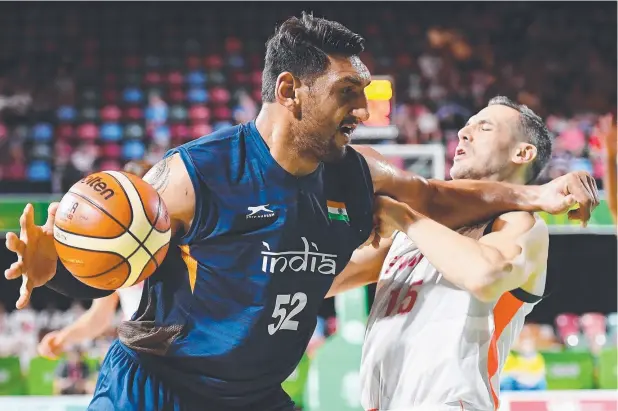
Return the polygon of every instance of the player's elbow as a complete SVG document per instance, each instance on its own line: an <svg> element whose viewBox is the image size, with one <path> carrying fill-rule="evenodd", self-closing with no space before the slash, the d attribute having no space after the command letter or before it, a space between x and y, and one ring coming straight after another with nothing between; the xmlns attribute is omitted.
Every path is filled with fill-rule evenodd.
<svg viewBox="0 0 618 411"><path fill-rule="evenodd" d="M478 268L475 274L470 276L470 280L466 288L474 297L483 302L488 302L495 301L504 291L502 285L506 277L512 275L513 271L513 265L509 262L505 260L497 260Z"/></svg>

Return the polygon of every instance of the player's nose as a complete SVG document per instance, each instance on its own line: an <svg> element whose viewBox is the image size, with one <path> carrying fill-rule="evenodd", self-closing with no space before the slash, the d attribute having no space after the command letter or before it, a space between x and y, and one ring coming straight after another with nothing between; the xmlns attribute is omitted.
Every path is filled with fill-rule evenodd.
<svg viewBox="0 0 618 411"><path fill-rule="evenodd" d="M465 126L467 127L464 127L458 131L458 137L459 141L472 141L472 131L469 126Z"/></svg>
<svg viewBox="0 0 618 411"><path fill-rule="evenodd" d="M357 108L352 111L352 115L358 119L361 122L367 121L369 119L370 115L368 108L364 107L360 108Z"/></svg>

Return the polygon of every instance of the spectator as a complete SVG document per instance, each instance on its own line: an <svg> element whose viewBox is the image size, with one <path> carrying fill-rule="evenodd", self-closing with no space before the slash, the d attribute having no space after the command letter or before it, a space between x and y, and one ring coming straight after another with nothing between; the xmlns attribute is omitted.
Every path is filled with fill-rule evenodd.
<svg viewBox="0 0 618 411"><path fill-rule="evenodd" d="M91 373L89 368L82 356L82 353L79 349L75 348L68 351L66 360L60 362L56 370L56 374L54 382L54 392L58 395L83 395L94 392L90 382Z"/></svg>

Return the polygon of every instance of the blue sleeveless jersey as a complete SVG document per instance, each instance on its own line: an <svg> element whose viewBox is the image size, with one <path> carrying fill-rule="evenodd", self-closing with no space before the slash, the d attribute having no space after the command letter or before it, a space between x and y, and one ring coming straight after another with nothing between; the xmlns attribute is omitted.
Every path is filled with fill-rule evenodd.
<svg viewBox="0 0 618 411"><path fill-rule="evenodd" d="M140 363L150 367L161 379L225 406L235 407L254 404L276 388L289 376L302 357L316 324L317 312L336 275L344 269L354 251L367 239L372 228L373 188L367 164L361 155L349 147L342 161L321 164L312 174L298 178L288 173L275 162L254 123L249 123L210 134L172 150L166 156L178 153L184 162L195 188L196 206L193 224L184 236L174 240L166 258L155 274L148 279L140 306L132 321L122 323L119 332L120 340L131 349Z"/></svg>

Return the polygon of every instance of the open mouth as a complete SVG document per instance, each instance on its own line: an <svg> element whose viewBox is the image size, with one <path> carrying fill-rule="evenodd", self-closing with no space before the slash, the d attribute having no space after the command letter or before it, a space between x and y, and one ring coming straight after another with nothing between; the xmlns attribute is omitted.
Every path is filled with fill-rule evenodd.
<svg viewBox="0 0 618 411"><path fill-rule="evenodd" d="M350 138L357 126L357 124L344 124L340 126L339 131L347 137Z"/></svg>
<svg viewBox="0 0 618 411"><path fill-rule="evenodd" d="M466 152L464 149L458 147L456 150L454 158L454 160L458 159L464 156L465 156Z"/></svg>

